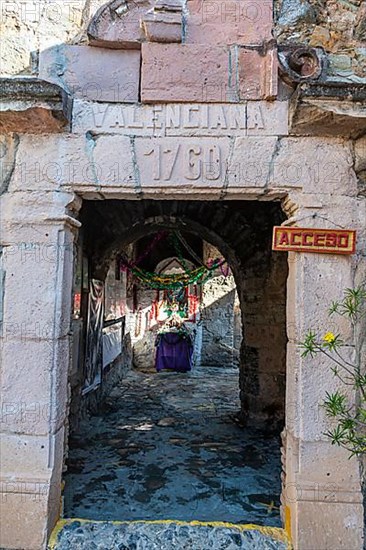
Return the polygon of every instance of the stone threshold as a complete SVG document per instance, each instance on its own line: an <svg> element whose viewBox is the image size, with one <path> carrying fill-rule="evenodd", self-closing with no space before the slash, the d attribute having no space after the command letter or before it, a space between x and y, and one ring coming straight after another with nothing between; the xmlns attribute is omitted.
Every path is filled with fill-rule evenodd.
<svg viewBox="0 0 366 550"><path fill-rule="evenodd" d="M71 548L81 550L85 549L98 548L127 548L130 543L138 546L140 540L149 543L148 550L167 550L173 548L180 550L191 548L200 548L200 550L220 550L227 547L228 543L233 542L229 547L239 547L251 550L294 550L288 535L284 529L250 524L235 524L223 522L179 521L170 520L134 521L98 521L74 518L72 519L60 519L53 530L48 545L48 550L65 550Z"/></svg>

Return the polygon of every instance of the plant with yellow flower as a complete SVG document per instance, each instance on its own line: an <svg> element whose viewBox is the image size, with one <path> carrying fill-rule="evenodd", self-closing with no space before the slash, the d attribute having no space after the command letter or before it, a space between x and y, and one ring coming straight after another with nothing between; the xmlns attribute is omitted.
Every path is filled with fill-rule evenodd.
<svg viewBox="0 0 366 550"><path fill-rule="evenodd" d="M323 403L327 416L334 419L336 423L335 427L325 433L333 443L346 448L353 455L366 455L366 367L364 358L366 339L366 292L365 285L352 289L346 289L342 300L338 302L333 302L329 311L329 315L337 314L348 320L351 326L352 341L345 343L339 335L329 331L319 338L314 331L309 330L304 341L299 345L303 348L302 357L311 356L322 354L329 359L333 373L342 383L345 387L344 391L338 390L332 393L327 392ZM350 398L350 389L356 393L356 401Z"/></svg>

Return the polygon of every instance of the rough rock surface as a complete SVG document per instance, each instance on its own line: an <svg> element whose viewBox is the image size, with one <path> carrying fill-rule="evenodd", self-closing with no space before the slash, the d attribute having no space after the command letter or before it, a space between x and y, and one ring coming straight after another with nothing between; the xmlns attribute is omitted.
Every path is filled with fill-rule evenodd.
<svg viewBox="0 0 366 550"><path fill-rule="evenodd" d="M311 5L307 0L283 0L279 14L278 25L285 27L288 26L295 25L301 22L307 24L311 24L315 22L316 18L316 14L314 9Z"/></svg>
<svg viewBox="0 0 366 550"><path fill-rule="evenodd" d="M322 47L329 56L329 62L328 77L353 82L366 81L366 50L364 41L366 30L366 4L361 0L344 0L340 1L332 0L274 0L276 20L274 33L280 44L285 43L308 44L313 47Z"/></svg>
<svg viewBox="0 0 366 550"><path fill-rule="evenodd" d="M50 546L51 549L60 550L94 550L117 549L124 550L137 548L143 550L186 550L190 549L201 550L233 550L241 548L248 550L285 550L289 547L285 540L281 540L270 534L264 534L254 529L243 530L234 526L220 526L180 524L175 522L161 523L154 523L138 522L116 524L104 522L98 523L88 522L84 523L74 520L63 527L59 534L55 545Z"/></svg>

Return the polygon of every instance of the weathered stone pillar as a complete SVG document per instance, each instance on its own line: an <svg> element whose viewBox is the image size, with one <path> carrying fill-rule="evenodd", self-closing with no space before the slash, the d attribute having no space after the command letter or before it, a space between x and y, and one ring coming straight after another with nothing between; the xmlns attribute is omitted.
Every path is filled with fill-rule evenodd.
<svg viewBox="0 0 366 550"><path fill-rule="evenodd" d="M4 280L1 343L1 449L2 453L1 480L1 512L2 524L0 546L8 548L36 549L45 548L48 535L60 514L61 498L61 478L68 396L67 383L69 363L74 231L78 222L66 214L66 207L73 199L73 195L61 192L27 192L5 193L1 199L2 227L2 265Z"/></svg>
<svg viewBox="0 0 366 550"><path fill-rule="evenodd" d="M284 399L286 379L286 288L287 268L286 255L279 255L273 252L271 258L266 258L263 252L263 257L256 265L246 268L244 273L242 291L242 311L244 331L244 338L241 351L242 360L240 382L243 415L248 419L249 424L266 429L271 432L282 428L284 423L285 409Z"/></svg>
<svg viewBox="0 0 366 550"><path fill-rule="evenodd" d="M291 528L295 548L299 550L329 549L346 550L353 549L361 550L363 538L363 511L359 462L357 458L348 459L349 453L340 447L332 446L329 439L323 434L331 427L322 405L326 391L333 392L340 384L339 380L333 375L329 361L320 356L302 358L299 343L310 328L322 334L330 330L347 338L351 337L343 318L329 318L328 309L332 301L341 299L345 288L354 286L355 261L353 257L289 253L289 269L287 314L287 325L288 329L286 418L283 499L287 526ZM357 218L357 199L345 196L335 198L325 195L317 199L328 205L317 212L331 222L354 228L360 227ZM297 217L310 216L317 211L304 209ZM306 221L308 226L311 222L315 227L321 221Z"/></svg>

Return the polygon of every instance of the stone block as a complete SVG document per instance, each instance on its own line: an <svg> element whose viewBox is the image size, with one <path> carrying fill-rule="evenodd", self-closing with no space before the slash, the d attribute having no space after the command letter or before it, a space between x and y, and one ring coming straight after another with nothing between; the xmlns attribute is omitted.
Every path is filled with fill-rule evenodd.
<svg viewBox="0 0 366 550"><path fill-rule="evenodd" d="M291 365L291 368L287 368L286 379L286 426L287 434L294 438L295 443L298 442L298 438L301 427L302 420L301 416L300 391L300 386L301 382L299 378L299 370L301 362L300 356L301 352L299 348L298 343L294 344L289 343L287 346L286 365ZM316 410L311 412L312 419L318 419L318 410L316 407Z"/></svg>
<svg viewBox="0 0 366 550"><path fill-rule="evenodd" d="M138 101L139 91L140 59L140 50L126 50L120 51L104 48L92 48L87 46L60 45L41 52L39 63L39 77L62 86L72 95L90 101L123 102L132 103Z"/></svg>
<svg viewBox="0 0 366 550"><path fill-rule="evenodd" d="M166 119L165 132L167 136L214 136L218 137L242 135L246 133L247 119L247 108L245 104L235 105L234 104L193 104L167 105L165 109L166 115Z"/></svg>
<svg viewBox="0 0 366 550"><path fill-rule="evenodd" d="M15 436L5 436L4 443L7 449L8 467L2 469L1 490L0 498L2 523L0 533L0 541L1 547L29 550L37 550L46 548L47 538L60 515L61 477L64 439L65 435L63 427L55 435L45 437ZM10 460L14 457L13 464Z"/></svg>
<svg viewBox="0 0 366 550"><path fill-rule="evenodd" d="M127 104L92 103L81 100L74 100L73 130L75 134L90 132L94 134L115 134L129 136L149 136L153 137L164 136L214 136L218 137L229 136L243 136L247 134L251 136L279 136L288 134L288 103L281 101L253 101L238 104L216 103L211 104L197 103L182 103L146 105L137 104L133 105Z"/></svg>
<svg viewBox="0 0 366 550"><path fill-rule="evenodd" d="M349 503L334 503L307 501L309 502L300 501L296 505L296 511L297 535L296 539L298 548L302 550L328 549L345 550L361 550L363 547L363 508L362 504Z"/></svg>
<svg viewBox="0 0 366 550"><path fill-rule="evenodd" d="M326 441L299 441L300 470L297 477L299 484L305 488L307 484L317 486L324 489L320 493L315 496L322 500L327 500L325 488L332 489L333 496L329 495L328 500L336 500L336 494L343 492L354 493L354 497L358 500L360 495L360 488L359 463L357 457L349 458L349 452L341 447L334 445L333 446L328 438Z"/></svg>
<svg viewBox="0 0 366 550"><path fill-rule="evenodd" d="M278 187L302 188L304 193L328 194L350 196L355 196L357 192L357 179L353 169L353 159L349 143L343 139L333 138L304 137L300 138L286 138L281 140L273 171L273 186Z"/></svg>
<svg viewBox="0 0 366 550"><path fill-rule="evenodd" d="M184 44L170 44L144 43L142 49L141 100L146 103L171 102L232 102L236 100L236 89L235 72L230 65L230 53L228 48L224 46L215 46Z"/></svg>
<svg viewBox="0 0 366 550"><path fill-rule="evenodd" d="M35 243L39 242L40 231L44 231L44 236L47 237L46 233L56 224L60 228L68 224L79 227L77 221L66 215L66 209L75 204L78 200L73 192L60 191L41 193L37 192L32 194L27 191L19 191L15 193L6 193L0 197L0 204L2 219L1 235L3 242L7 246L20 243ZM63 246L67 246L67 239L65 239ZM41 219L42 230L38 227Z"/></svg>
<svg viewBox="0 0 366 550"><path fill-rule="evenodd" d="M182 13L172 12L167 12L163 10L158 10L154 9L145 14L142 20L142 24L148 41L164 43L180 43L182 40L182 33L183 29L182 20Z"/></svg>
<svg viewBox="0 0 366 550"><path fill-rule="evenodd" d="M59 189L61 185L68 185L81 182L88 178L90 171L90 161L86 144L85 136L79 137L70 135L55 135L40 136L30 135L21 135L16 162L9 187L9 191L50 191Z"/></svg>
<svg viewBox="0 0 366 550"><path fill-rule="evenodd" d="M164 134L166 125L165 121L169 122L168 106L160 105L120 104L100 103L92 103L80 100L75 100L74 105L73 132L78 133L92 132L99 134L119 134L127 136L151 136ZM171 107L174 114L177 108L180 109L180 105Z"/></svg>
<svg viewBox="0 0 366 550"><path fill-rule="evenodd" d="M288 105L287 101L248 101L247 106L247 136L287 136L289 131L288 124Z"/></svg>
<svg viewBox="0 0 366 550"><path fill-rule="evenodd" d="M97 185L103 187L126 187L133 189L136 184L138 179L135 170L136 167L133 158L132 146L129 138L125 136L95 136L94 141L92 157L97 175Z"/></svg>
<svg viewBox="0 0 366 550"><path fill-rule="evenodd" d="M341 256L333 257L335 256L307 254L299 264L298 277L304 277L305 281L301 290L301 298L302 302L306 308L306 317L301 320L321 334L325 331L331 331L337 333L342 332L342 339L346 339L349 328L349 322L346 317L338 316L330 316L327 308L331 303L332 299L336 301L341 299L345 288L352 287L352 278L349 258ZM336 280L337 286L331 283ZM320 308L323 303L324 305L322 311ZM316 225L321 225L319 220ZM336 217L337 222L340 219Z"/></svg>
<svg viewBox="0 0 366 550"><path fill-rule="evenodd" d="M6 288L3 307L4 328L7 332L8 337L19 337L23 340L46 340L51 338L67 336L70 328L70 308L73 264L74 260L73 242L69 239L64 239L59 227L40 227L37 235L29 231L27 241L18 241L16 234L6 248L3 259L3 265L7 275ZM63 285L56 290L58 280Z"/></svg>
<svg viewBox="0 0 366 550"><path fill-rule="evenodd" d="M0 139L0 172L1 176L0 189L0 195L8 190L9 185L14 168L15 167L16 155L19 143L19 135L3 135Z"/></svg>
<svg viewBox="0 0 366 550"><path fill-rule="evenodd" d="M37 436L18 434L1 434L0 438L2 453L2 466L1 473L3 478L20 477L25 474L29 478L38 479L47 478L49 473L48 465L49 451L49 443L50 439L48 435L41 436Z"/></svg>
<svg viewBox="0 0 366 550"><path fill-rule="evenodd" d="M228 0L224 1L216 0L209 1L201 0L188 0L187 5L188 11L186 37L186 43L225 45L232 44L257 45L272 39L272 0L264 0L260 2L253 0Z"/></svg>
<svg viewBox="0 0 366 550"><path fill-rule="evenodd" d="M47 191L59 189L63 186L86 187L92 187L97 190L103 185L125 185L134 181L132 150L130 139L126 136L97 136L90 133L86 135L44 136L22 136L18 151L17 161L9 187L9 191ZM118 106L110 105L111 109L109 123L118 125ZM84 123L89 127L88 121L92 119L85 113ZM134 129L125 129L127 134Z"/></svg>
<svg viewBox="0 0 366 550"><path fill-rule="evenodd" d="M42 435L57 431L64 421L66 413L68 360L70 355L70 344L69 339L59 340L33 340L23 340L19 337L11 339L2 337L1 350L4 367L1 381L2 401L0 423L2 429L7 432Z"/></svg>
<svg viewBox="0 0 366 550"><path fill-rule="evenodd" d="M355 400L351 393L338 378L336 378L331 370L332 365L328 359L317 358L313 360L303 359L300 366L301 372L301 388L300 407L299 411L301 419L308 415L308 410L312 411L311 415L313 422L302 422L300 428L299 434L300 438L309 441L329 441L325 434L328 430L336 427L335 423L330 420L326 415L322 404L326 397L326 392L332 393L338 391L349 395L349 402L351 406Z"/></svg>
<svg viewBox="0 0 366 550"><path fill-rule="evenodd" d="M236 187L265 187L270 177L271 166L271 162L276 149L277 138L273 137L245 137L239 138L238 136L235 140L233 152L228 168L228 184L229 188Z"/></svg>
<svg viewBox="0 0 366 550"><path fill-rule="evenodd" d="M243 100L273 99L277 96L278 86L278 66L276 50L268 50L264 55L257 50L243 48L239 48L238 54L239 98Z"/></svg>
<svg viewBox="0 0 366 550"><path fill-rule="evenodd" d="M230 142L229 138L201 138L183 138L178 141L174 138L155 139L143 138L136 138L135 145L136 159L140 177L140 183L143 188L160 187L175 187L185 189L197 187L219 188L225 184L227 160L229 153Z"/></svg>
<svg viewBox="0 0 366 550"><path fill-rule="evenodd" d="M4 493L2 492L0 500L0 505L2 525L0 532L0 548L11 548L29 550L38 550L46 548L47 538L47 513L48 495L42 493L42 489L35 494L27 494L21 491Z"/></svg>

